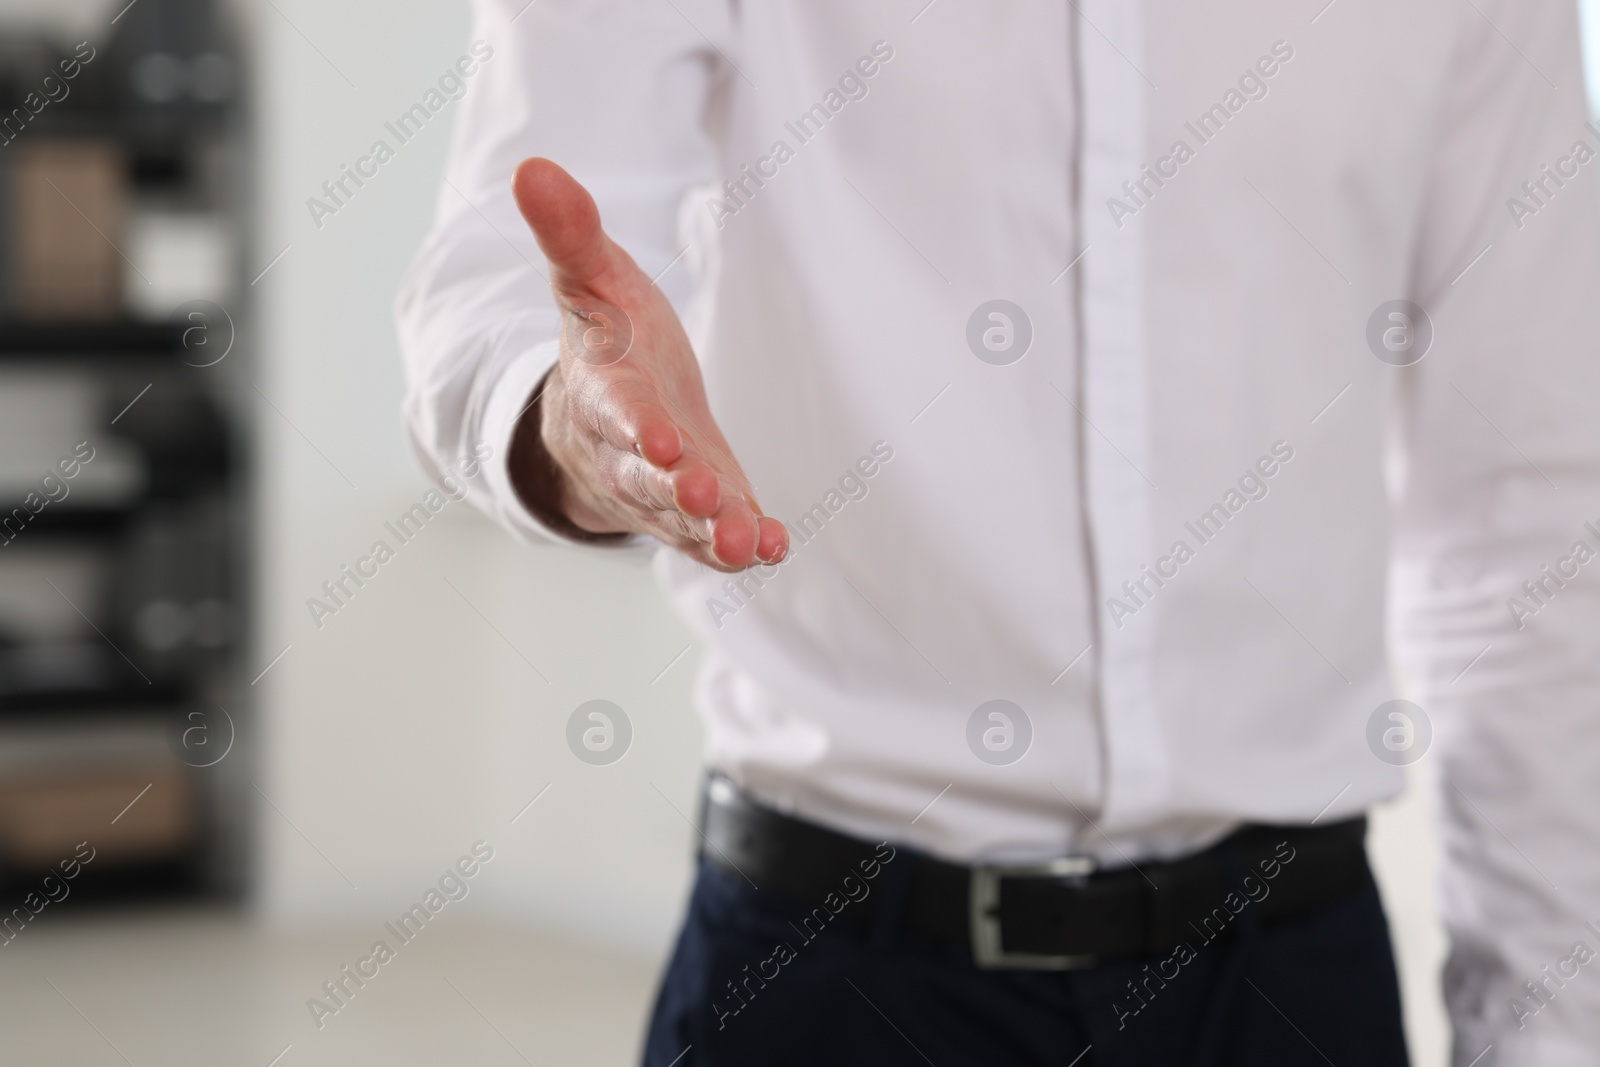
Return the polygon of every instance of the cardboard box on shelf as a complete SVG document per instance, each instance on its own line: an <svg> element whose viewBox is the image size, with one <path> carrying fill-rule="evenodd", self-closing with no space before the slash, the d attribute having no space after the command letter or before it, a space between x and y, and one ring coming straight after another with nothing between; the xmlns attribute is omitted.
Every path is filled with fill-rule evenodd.
<svg viewBox="0 0 1600 1067"><path fill-rule="evenodd" d="M32 319L105 319L122 314L124 261L119 248L126 209L127 185L125 160L119 147L105 140L43 140L16 145L10 186L11 279L14 294L10 313Z"/></svg>
<svg viewBox="0 0 1600 1067"><path fill-rule="evenodd" d="M0 862L12 871L46 869L72 854L77 843L88 840L102 863L136 862L176 858L191 846L196 836L196 799L188 768L173 761L163 764L112 766L0 783Z"/></svg>

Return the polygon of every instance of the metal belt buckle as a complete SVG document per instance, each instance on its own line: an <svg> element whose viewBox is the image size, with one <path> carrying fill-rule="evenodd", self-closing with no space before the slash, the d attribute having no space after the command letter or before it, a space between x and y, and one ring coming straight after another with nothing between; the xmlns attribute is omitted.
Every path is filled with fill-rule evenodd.
<svg viewBox="0 0 1600 1067"><path fill-rule="evenodd" d="M1095 863L1090 857L1066 857L1035 865L1001 866L974 866L971 871L969 897L972 952L976 966L981 969L1071 970L1093 966L1099 961L1090 955L1047 955L1004 951L1001 920L998 913L1001 882L1006 879L1023 878L1046 878L1054 880L1084 879L1094 871Z"/></svg>

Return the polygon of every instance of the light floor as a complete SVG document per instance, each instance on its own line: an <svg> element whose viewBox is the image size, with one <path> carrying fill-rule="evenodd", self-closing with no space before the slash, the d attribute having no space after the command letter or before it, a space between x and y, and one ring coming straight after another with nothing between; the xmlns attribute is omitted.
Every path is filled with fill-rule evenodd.
<svg viewBox="0 0 1600 1067"><path fill-rule="evenodd" d="M52 915L47 907L20 937L0 949L0 1062L10 1067L249 1067L503 1065L627 1065L636 1063L641 1030L654 990L655 962L610 955L509 927L436 926L419 935L318 1029L305 1003L340 967L367 954L381 929L310 935L268 932L238 913L188 908L88 916Z"/></svg>

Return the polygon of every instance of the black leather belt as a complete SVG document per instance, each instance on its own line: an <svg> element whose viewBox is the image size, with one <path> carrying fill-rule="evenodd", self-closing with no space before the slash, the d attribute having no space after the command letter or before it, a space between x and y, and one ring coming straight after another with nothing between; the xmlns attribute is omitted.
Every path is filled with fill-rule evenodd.
<svg viewBox="0 0 1600 1067"><path fill-rule="evenodd" d="M1251 910L1253 920L1269 924L1309 913L1355 894L1370 878L1364 844L1366 817L1321 826L1249 824L1206 850L1174 861L1145 861L1135 867L1101 870L1088 857L1068 857L1037 865L968 866L950 863L898 846L888 861L878 846L759 805L724 776L708 780L701 813L704 859L802 906L821 906L831 893L837 901L842 879L904 863L895 876L907 880L899 924L932 937L970 946L976 966L987 968L1073 969L1120 957L1164 953L1184 942L1194 947L1231 932L1237 917ZM862 919L871 914L884 895L870 892L851 911Z"/></svg>

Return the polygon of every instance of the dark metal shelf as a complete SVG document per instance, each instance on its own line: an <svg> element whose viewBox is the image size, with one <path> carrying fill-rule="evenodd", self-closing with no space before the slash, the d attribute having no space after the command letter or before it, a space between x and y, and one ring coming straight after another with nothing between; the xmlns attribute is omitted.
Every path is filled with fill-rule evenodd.
<svg viewBox="0 0 1600 1067"><path fill-rule="evenodd" d="M132 355L165 356L184 352L183 337L186 326L180 322L153 322L137 320L77 321L49 322L0 319L0 359L46 356L83 356L98 357Z"/></svg>
<svg viewBox="0 0 1600 1067"><path fill-rule="evenodd" d="M141 684L113 689L41 689L18 693L0 693L0 722L48 720L63 724L86 716L99 720L107 717L164 716L175 714L174 710L187 706L193 700L193 687L164 682L148 686Z"/></svg>
<svg viewBox="0 0 1600 1067"><path fill-rule="evenodd" d="M47 507L32 518L23 531L38 537L97 537L121 534L146 501L142 498L125 506L113 507L94 506L90 507ZM11 514L8 507L2 514ZM25 545L32 542L19 542Z"/></svg>
<svg viewBox="0 0 1600 1067"><path fill-rule="evenodd" d="M141 670L101 637L63 645L47 646L23 644L0 647L0 719L16 713L125 710L177 704L193 696L200 682L199 671L157 671L154 663L146 662Z"/></svg>
<svg viewBox="0 0 1600 1067"><path fill-rule="evenodd" d="M47 719L64 723L82 716L101 718L107 716L122 717L144 715L162 716L191 702L197 685L194 680L160 679L147 685L129 671L128 677L109 680L106 684L96 685L90 682L74 687L17 686L0 689L0 722Z"/></svg>

